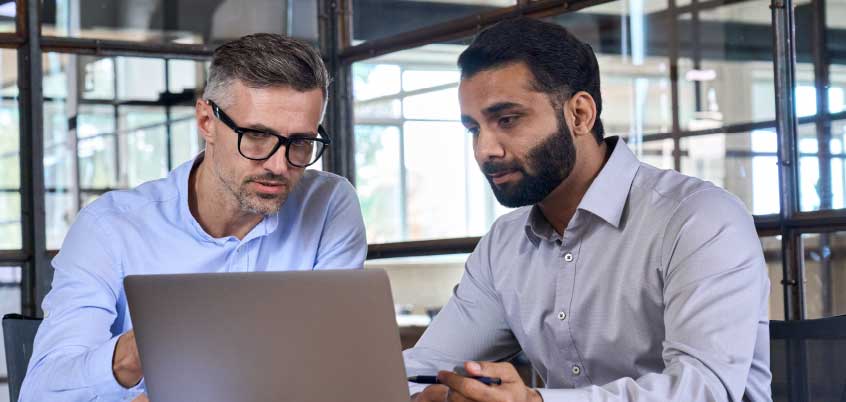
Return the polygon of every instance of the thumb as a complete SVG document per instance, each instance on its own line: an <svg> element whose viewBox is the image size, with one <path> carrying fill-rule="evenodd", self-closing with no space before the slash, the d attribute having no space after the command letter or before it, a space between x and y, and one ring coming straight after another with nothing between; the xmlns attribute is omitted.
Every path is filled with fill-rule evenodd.
<svg viewBox="0 0 846 402"><path fill-rule="evenodd" d="M480 376L500 378L504 383L522 381L513 365L509 363L479 362L470 361L465 363L465 370L472 376Z"/></svg>

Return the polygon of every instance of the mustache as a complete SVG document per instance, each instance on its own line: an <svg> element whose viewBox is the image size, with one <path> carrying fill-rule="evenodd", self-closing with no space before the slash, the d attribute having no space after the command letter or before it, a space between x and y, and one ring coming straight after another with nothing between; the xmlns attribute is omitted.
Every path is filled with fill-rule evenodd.
<svg viewBox="0 0 846 402"><path fill-rule="evenodd" d="M245 179L244 183L254 182L258 181L259 182L269 182L274 183L287 184L288 180L283 176L275 175L271 173L258 176L252 176Z"/></svg>
<svg viewBox="0 0 846 402"><path fill-rule="evenodd" d="M524 170L522 166L516 162L513 161L509 162L503 162L487 161L482 164L481 169L482 173L486 175L494 175L509 171L518 171L523 172Z"/></svg>

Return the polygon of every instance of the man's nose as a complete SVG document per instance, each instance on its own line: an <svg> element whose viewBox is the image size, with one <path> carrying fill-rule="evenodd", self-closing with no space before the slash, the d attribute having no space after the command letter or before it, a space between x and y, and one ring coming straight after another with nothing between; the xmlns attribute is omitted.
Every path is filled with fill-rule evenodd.
<svg viewBox="0 0 846 402"><path fill-rule="evenodd" d="M290 167L286 156L287 146L282 144L277 150L271 157L264 161L263 167L267 170L276 175L284 175L288 171Z"/></svg>
<svg viewBox="0 0 846 402"><path fill-rule="evenodd" d="M481 162L493 159L499 159L505 157L505 152L504 148L499 140L497 135L489 130L480 127L479 132L474 140L474 150L477 161Z"/></svg>

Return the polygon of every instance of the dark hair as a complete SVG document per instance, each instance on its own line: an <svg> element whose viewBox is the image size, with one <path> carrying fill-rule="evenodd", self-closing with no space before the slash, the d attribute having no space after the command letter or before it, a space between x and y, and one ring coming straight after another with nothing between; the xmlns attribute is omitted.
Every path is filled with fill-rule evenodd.
<svg viewBox="0 0 846 402"><path fill-rule="evenodd" d="M561 26L525 17L519 17L503 21L479 33L467 49L459 56L458 63L463 78L469 78L479 72L521 62L525 63L534 76L533 88L549 95L552 103L556 106L578 92L584 91L591 95L596 103L597 115L592 131L598 143L604 138L604 130L600 117L602 105L599 70L596 57L591 47L582 42Z"/></svg>
<svg viewBox="0 0 846 402"><path fill-rule="evenodd" d="M323 90L324 101L328 94L329 74L317 50L305 42L278 34L259 33L245 36L222 45L214 51L203 99L210 99L224 107L228 100L224 94L234 80L239 80L245 85L252 88L263 88L273 86L289 86L298 91L317 89Z"/></svg>

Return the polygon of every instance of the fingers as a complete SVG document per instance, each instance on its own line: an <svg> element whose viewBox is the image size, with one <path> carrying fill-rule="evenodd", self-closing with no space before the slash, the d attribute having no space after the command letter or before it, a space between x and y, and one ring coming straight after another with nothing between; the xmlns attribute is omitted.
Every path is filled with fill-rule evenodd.
<svg viewBox="0 0 846 402"><path fill-rule="evenodd" d="M523 383L522 379L519 374L511 363L478 362L469 361L464 364L465 369L470 376L480 376L500 378L504 384L507 383Z"/></svg>
<svg viewBox="0 0 846 402"><path fill-rule="evenodd" d="M438 378L440 382L450 388L450 401L460 401L462 396L467 399L480 401L495 400L495 386L489 386L477 380L446 371L442 371L438 373ZM461 394L457 396L452 395L456 393Z"/></svg>
<svg viewBox="0 0 846 402"><path fill-rule="evenodd" d="M457 392L450 391L447 395L446 401L449 402L478 402L471 399L469 399L463 395Z"/></svg>
<svg viewBox="0 0 846 402"><path fill-rule="evenodd" d="M438 385L431 385L427 387L421 392L415 395L412 399L413 402L442 402L447 400L447 396L448 388L444 385L436 384Z"/></svg>

